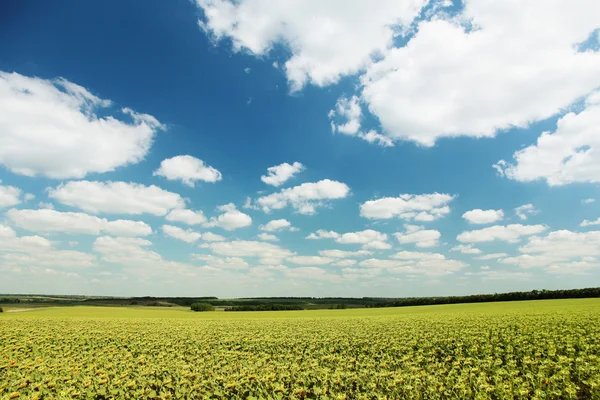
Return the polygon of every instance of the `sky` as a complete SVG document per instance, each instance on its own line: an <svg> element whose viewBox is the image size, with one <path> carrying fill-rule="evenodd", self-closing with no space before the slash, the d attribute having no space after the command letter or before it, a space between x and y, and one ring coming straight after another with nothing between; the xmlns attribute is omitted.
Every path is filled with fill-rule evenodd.
<svg viewBox="0 0 600 400"><path fill-rule="evenodd" d="M0 4L0 292L126 296L370 296L385 297L438 296L600 286L600 2L593 0L378 0L271 1L267 0L106 0L102 2L23 1Z"/></svg>

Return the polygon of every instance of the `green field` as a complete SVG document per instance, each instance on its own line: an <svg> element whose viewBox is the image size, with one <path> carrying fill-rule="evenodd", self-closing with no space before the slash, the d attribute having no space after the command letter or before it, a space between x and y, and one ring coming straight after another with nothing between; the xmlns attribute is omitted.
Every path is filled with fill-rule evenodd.
<svg viewBox="0 0 600 400"><path fill-rule="evenodd" d="M229 398L412 399L461 398L494 399L600 399L600 299L581 299L373 309L262 312L218 312L194 313L184 308L114 307L65 307L13 312L19 305L8 306L0 316L0 398L73 399Z"/></svg>

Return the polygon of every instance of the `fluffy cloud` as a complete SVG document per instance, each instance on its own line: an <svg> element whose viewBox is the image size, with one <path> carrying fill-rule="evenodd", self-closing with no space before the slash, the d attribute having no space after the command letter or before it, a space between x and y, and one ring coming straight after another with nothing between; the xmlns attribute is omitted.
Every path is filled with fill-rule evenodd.
<svg viewBox="0 0 600 400"><path fill-rule="evenodd" d="M462 253L463 254L481 254L482 252L480 249L472 247L471 243L470 245L459 245L452 248L451 251L457 251Z"/></svg>
<svg viewBox="0 0 600 400"><path fill-rule="evenodd" d="M497 225L483 229L463 232L457 236L457 241L469 243L488 242L498 240L514 243L523 237L537 234L544 231L548 228L543 225L532 225L510 224L511 225L503 226Z"/></svg>
<svg viewBox="0 0 600 400"><path fill-rule="evenodd" d="M492 254L487 254L476 258L479 260L488 260L501 258L509 256L505 253L490 253Z"/></svg>
<svg viewBox="0 0 600 400"><path fill-rule="evenodd" d="M318 256L294 256L286 259L291 263L301 265L324 265L329 264L335 260L333 258Z"/></svg>
<svg viewBox="0 0 600 400"><path fill-rule="evenodd" d="M418 247L424 248L427 247L434 247L438 245L438 242L441 236L440 232L436 230L426 230L423 226L419 226L406 224L405 227L405 232L399 233L395 233L394 235L400 244L405 244L414 243Z"/></svg>
<svg viewBox="0 0 600 400"><path fill-rule="evenodd" d="M341 199L347 197L350 191L349 187L346 184L339 182L327 179L315 182L304 183L298 186L281 190L280 192L261 197L256 200L257 205L265 212L270 212L274 210L282 209L290 205L300 214L314 214L317 207L322 206L328 200Z"/></svg>
<svg viewBox="0 0 600 400"><path fill-rule="evenodd" d="M209 242L217 242L224 241L227 239L226 238L220 235L212 233L213 232L206 232L202 234L201 235L202 240Z"/></svg>
<svg viewBox="0 0 600 400"><path fill-rule="evenodd" d="M150 115L139 114L128 108L121 109L121 118L108 110L112 103L92 94L85 88L63 79L47 80L23 76L16 73L0 72L0 163L16 174L31 176L43 176L59 179L84 177L88 174L112 171L119 167L137 163L145 157L151 147L155 133L166 128ZM99 117L95 111L100 111L104 117Z"/></svg>
<svg viewBox="0 0 600 400"><path fill-rule="evenodd" d="M504 215L503 210L489 210L476 209L463 213L462 218L473 224L486 224L496 222L503 219Z"/></svg>
<svg viewBox="0 0 600 400"><path fill-rule="evenodd" d="M534 204L526 204L515 208L515 214L522 220L527 220L529 216L533 216L538 214L541 212L532 205Z"/></svg>
<svg viewBox="0 0 600 400"><path fill-rule="evenodd" d="M362 115L362 110L357 96L354 96L349 99L344 97L338 99L335 109L330 111L328 115L331 121L332 133L339 133L351 136L356 136L370 143L376 143L384 147L394 147L393 140L386 136L379 134L374 129L366 133L360 131ZM336 123L339 119L344 122Z"/></svg>
<svg viewBox="0 0 600 400"><path fill-rule="evenodd" d="M345 267L349 267L357 264L357 262L356 260L348 259L344 259L346 260L341 260L331 263L332 266Z"/></svg>
<svg viewBox="0 0 600 400"><path fill-rule="evenodd" d="M585 220L580 224L580 226L585 227L597 225L600 225L600 218L597 219L593 221Z"/></svg>
<svg viewBox="0 0 600 400"><path fill-rule="evenodd" d="M291 228L291 223L285 219L279 219L275 220L272 220L267 223L268 224L262 225L259 228L264 231L271 232L279 231L289 229Z"/></svg>
<svg viewBox="0 0 600 400"><path fill-rule="evenodd" d="M385 269L390 273L411 274L423 274L429 276L442 276L452 274L466 267L467 265L459 261L447 259L443 255L435 253L405 252L401 252L396 254L392 260L388 259L368 259L358 264L363 267Z"/></svg>
<svg viewBox="0 0 600 400"><path fill-rule="evenodd" d="M196 261L200 261L205 264L205 266L218 269L245 269L249 267L249 265L244 259L237 257L217 257L212 255L208 255L194 254L191 258Z"/></svg>
<svg viewBox="0 0 600 400"><path fill-rule="evenodd" d="M92 235L108 234L116 236L146 236L152 234L152 230L150 226L141 221L119 220L112 221L83 213L67 212L63 212L47 209L34 210L26 209L12 209L6 212L6 217L10 220L12 224L20 228L34 232L45 233L87 234Z"/></svg>
<svg viewBox="0 0 600 400"><path fill-rule="evenodd" d="M48 240L39 236L26 236L18 237L15 231L11 228L0 224L0 250L12 252L21 252L28 253L48 251L52 249L52 243Z"/></svg>
<svg viewBox="0 0 600 400"><path fill-rule="evenodd" d="M184 208L185 203L181 196L175 193L169 192L153 185L147 186L136 183L87 181L73 181L60 185L56 188L49 190L49 197L69 206L76 207L88 212L97 213L131 214L136 215L147 213L158 216L164 216L171 210L177 208Z"/></svg>
<svg viewBox="0 0 600 400"><path fill-rule="evenodd" d="M13 206L22 203L20 198L21 194L21 190L15 187L11 186L0 186L0 208Z"/></svg>
<svg viewBox="0 0 600 400"><path fill-rule="evenodd" d="M478 277L485 281L493 281L508 280L512 281L519 280L529 280L533 278L533 275L530 273L520 272L504 271L484 270L479 272L473 273L465 273L466 276L473 276Z"/></svg>
<svg viewBox="0 0 600 400"><path fill-rule="evenodd" d="M202 211L200 210L195 211L187 209L174 209L166 216L165 220L172 222L180 222L189 225L199 225L205 223L207 220Z"/></svg>
<svg viewBox="0 0 600 400"><path fill-rule="evenodd" d="M373 219L385 219L398 218L407 220L424 221L433 221L448 214L450 210L448 203L456 197L448 194L433 193L421 195L402 194L398 197L387 197L368 201L360 206L360 215L366 218Z"/></svg>
<svg viewBox="0 0 600 400"><path fill-rule="evenodd" d="M411 140L426 146L432 146L438 138L459 136L492 137L499 131L515 127L527 127L531 122L545 119L559 112L600 85L600 77L596 72L600 67L600 52L578 51L577 44L585 41L598 26L600 15L600 4L583 0L561 3L549 8L544 0L529 0L525 8L516 0L501 2L479 1L466 1L463 12L455 17L438 17L419 23L416 33L405 46L388 51L382 60L372 65L362 77L362 98L368 105L370 111L379 118L386 134L392 137Z"/></svg>
<svg viewBox="0 0 600 400"><path fill-rule="evenodd" d="M276 187L280 186L287 181L297 174L305 169L304 165L299 162L294 162L293 164L285 163L275 166L267 168L268 175L261 176L261 180L265 183Z"/></svg>
<svg viewBox="0 0 600 400"><path fill-rule="evenodd" d="M570 112L558 120L556 130L552 132L545 132L538 138L537 143L515 152L513 156L514 165L502 160L494 166L501 174L511 179L523 182L529 182L537 180L544 180L551 186L563 185L576 182L600 182L600 135L598 135L597 128L600 124L600 96L598 91L593 97L588 98L585 109L579 113ZM596 52L596 57L600 57L600 52ZM591 55L591 51L585 53ZM600 85L596 82L595 87Z"/></svg>
<svg viewBox="0 0 600 400"><path fill-rule="evenodd" d="M365 250L352 251L348 251L333 249L331 250L325 250L319 251L319 254L324 257L335 258L360 257L371 255L373 252Z"/></svg>
<svg viewBox="0 0 600 400"><path fill-rule="evenodd" d="M179 180L189 187L194 187L196 182L199 181L214 183L222 179L222 174L216 169L210 166L204 164L203 160L187 155L182 155L163 160L159 168L152 175L165 177L169 180Z"/></svg>
<svg viewBox="0 0 600 400"><path fill-rule="evenodd" d="M361 244L364 249L390 249L392 246L387 241L389 237L385 234L374 230L369 229L361 231L355 232L350 232L342 234L332 231L319 230L315 233L312 233L305 238L311 240L324 239L334 239L337 243L346 244Z"/></svg>
<svg viewBox="0 0 600 400"><path fill-rule="evenodd" d="M591 204L595 202L597 200L593 198L586 198L581 201L583 205L584 204Z"/></svg>
<svg viewBox="0 0 600 400"><path fill-rule="evenodd" d="M298 90L308 83L323 86L337 82L343 76L354 74L371 64L373 55L382 52L391 47L399 26L408 27L426 3L425 0L400 1L392 0L382 0L374 7L362 1L335 0L314 4L299 0L285 0L275 4L262 0L246 0L235 2L224 0L196 0L197 5L205 12L199 26L216 40L231 38L234 51L248 51L257 56L267 55L276 42L289 46L291 54L284 67L293 90Z"/></svg>
<svg viewBox="0 0 600 400"><path fill-rule="evenodd" d="M162 228L164 234L173 238L183 241L187 243L192 243L200 239L202 236L201 234L190 229L185 230L181 228L175 226L169 225L163 225Z"/></svg>
<svg viewBox="0 0 600 400"><path fill-rule="evenodd" d="M275 235L266 233L263 232L256 236L261 240L264 241L270 241L275 242L280 240Z"/></svg>
<svg viewBox="0 0 600 400"><path fill-rule="evenodd" d="M240 228L246 227L252 225L252 218L248 215L236 209L235 205L232 203L220 206L216 209L224 213L216 217L211 218L210 222L204 225L208 227L220 227L226 230L231 231Z"/></svg>
<svg viewBox="0 0 600 400"><path fill-rule="evenodd" d="M257 257L265 259L283 259L292 256L292 253L288 250L271 243L256 241L248 241L238 240L236 241L208 243L202 246L211 250L213 253L226 256L239 257ZM280 263L271 263L275 265Z"/></svg>

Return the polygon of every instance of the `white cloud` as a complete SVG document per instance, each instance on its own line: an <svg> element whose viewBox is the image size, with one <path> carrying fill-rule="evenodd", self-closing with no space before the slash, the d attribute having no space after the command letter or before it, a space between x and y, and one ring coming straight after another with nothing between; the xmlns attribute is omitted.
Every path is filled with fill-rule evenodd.
<svg viewBox="0 0 600 400"><path fill-rule="evenodd" d="M483 252L479 249L471 246L473 245L470 244L466 245L458 245L452 248L451 251L457 251L462 253L463 254L480 254Z"/></svg>
<svg viewBox="0 0 600 400"><path fill-rule="evenodd" d="M332 266L345 267L349 267L357 264L357 262L356 260L348 259L343 259L345 260L341 260L331 263Z"/></svg>
<svg viewBox="0 0 600 400"><path fill-rule="evenodd" d="M319 251L319 254L324 257L335 258L360 257L371 255L373 252L365 250L351 251L347 251L335 249L330 250L325 250Z"/></svg>
<svg viewBox="0 0 600 400"><path fill-rule="evenodd" d="M589 99L584 110L579 113L570 112L558 120L556 130L552 132L545 132L538 138L537 143L515 152L513 156L514 165L502 160L496 165L501 174L511 179L523 182L529 182L539 180L545 180L549 186L555 186L578 182L600 182L600 135L598 135L597 128L600 124L600 100L592 104ZM596 57L600 58L600 52L596 52ZM587 52L590 56L595 53ZM595 87L600 85L596 82Z"/></svg>
<svg viewBox="0 0 600 400"><path fill-rule="evenodd" d="M24 236L18 237L15 231L11 228L0 224L0 250L14 252L23 252L28 253L48 251L52 249L52 243L48 240L39 236Z"/></svg>
<svg viewBox="0 0 600 400"><path fill-rule="evenodd" d="M370 66L362 78L362 100L367 103L370 111L379 118L385 133L391 137L414 141L426 146L432 146L438 138L459 136L492 137L499 131L517 127L527 127L531 122L542 120L556 114L600 85L600 53L591 51L581 52L577 51L577 43L583 42L598 26L600 15L600 5L590 1L559 2L550 7L545 0L530 0L525 6L517 1L494 2L473 0L465 3L464 11L456 17L438 16L419 23L415 34L404 47L392 49L386 53L382 60Z"/></svg>
<svg viewBox="0 0 600 400"><path fill-rule="evenodd" d="M580 226L585 227L589 226L600 225L600 218L597 219L593 221L585 220L580 224Z"/></svg>
<svg viewBox="0 0 600 400"><path fill-rule="evenodd" d="M111 101L101 99L82 87L63 79L48 80L27 77L16 73L0 72L0 163L16 174L31 176L44 176L57 179L82 178L91 173L102 173L112 171L119 167L137 163L144 159L152 144L155 133L166 128L150 115L139 114L127 108L120 109L123 115L120 120L114 113L108 112ZM105 117L99 117L95 111L100 111Z"/></svg>
<svg viewBox="0 0 600 400"><path fill-rule="evenodd" d="M429 247L434 247L438 245L441 234L438 230L426 230L423 226L419 226L406 224L405 227L405 232L399 233L395 233L394 235L400 244L405 244L414 243L418 247L422 248Z"/></svg>
<svg viewBox="0 0 600 400"><path fill-rule="evenodd" d="M510 224L511 225L503 226L497 225L477 230L463 232L457 236L457 240L461 242L469 243L488 242L498 240L514 243L523 237L540 233L546 230L548 228L543 225L532 225Z"/></svg>
<svg viewBox="0 0 600 400"><path fill-rule="evenodd" d="M294 162L293 164L285 163L267 168L268 175L261 176L261 180L265 183L276 187L280 186L290 179L295 175L305 170L306 169L302 163L298 162Z"/></svg>
<svg viewBox="0 0 600 400"><path fill-rule="evenodd" d="M24 195L24 200L26 201L30 201L34 199L35 199L35 195L31 194L32 193L28 193Z"/></svg>
<svg viewBox="0 0 600 400"><path fill-rule="evenodd" d="M147 186L136 183L87 181L73 181L60 185L56 188L49 190L49 197L69 206L76 207L88 212L97 213L131 214L136 215L147 213L158 216L164 216L172 209L185 207L185 203L181 196L175 193L169 192L153 185Z"/></svg>
<svg viewBox="0 0 600 400"><path fill-rule="evenodd" d="M595 202L597 200L593 198L586 198L581 201L583 205L584 204L591 204Z"/></svg>
<svg viewBox="0 0 600 400"><path fill-rule="evenodd" d="M213 253L226 256L239 257L258 257L264 259L278 259L280 260L292 256L292 253L288 250L274 244L265 242L236 240L236 241L208 243L202 246L211 250ZM280 264L278 262L271 264Z"/></svg>
<svg viewBox="0 0 600 400"><path fill-rule="evenodd" d="M252 223L252 218L248 215L236 209L234 203L230 203L216 208L223 213L217 217L213 217L205 226L210 227L220 227L226 230L231 231L236 229L250 226Z"/></svg>
<svg viewBox="0 0 600 400"><path fill-rule="evenodd" d="M386 234L370 229L360 231L358 232L350 232L342 234L332 231L319 230L315 233L312 233L305 238L308 239L313 240L320 239L335 239L336 243L347 244L361 244L364 249L390 249L392 246L387 241L388 237ZM359 253L356 251L355 255Z"/></svg>
<svg viewBox="0 0 600 400"><path fill-rule="evenodd" d="M161 176L171 180L179 180L189 187L194 187L196 182L199 181L214 183L222 179L222 174L216 169L210 166L205 165L204 161L189 155L182 155L163 160L159 168L152 174L155 176Z"/></svg>
<svg viewBox="0 0 600 400"><path fill-rule="evenodd" d="M250 266L245 260L239 257L218 257L211 255L192 254L192 260L203 262L206 266L218 269L245 269Z"/></svg>
<svg viewBox="0 0 600 400"><path fill-rule="evenodd" d="M433 221L448 214L450 210L448 203L456 197L448 194L433 193L421 195L402 194L398 197L387 197L368 201L360 206L360 215L366 218L373 219L389 219L394 217L407 220L424 221Z"/></svg>
<svg viewBox="0 0 600 400"><path fill-rule="evenodd" d="M87 234L92 235L108 234L118 236L146 236L152 234L152 230L150 226L141 221L119 220L110 221L106 219L83 213L67 212L63 212L47 209L32 210L30 209L12 209L6 212L6 217L10 220L12 224L20 228L34 232L43 233Z"/></svg>
<svg viewBox="0 0 600 400"><path fill-rule="evenodd" d="M325 179L318 182L314 182L304 183L298 186L281 190L280 192L261 197L256 200L257 205L265 212L270 212L274 210L282 209L290 205L300 214L314 214L318 206L323 206L325 201L329 200L340 199L347 197L350 191L349 187L345 184L340 182Z"/></svg>
<svg viewBox="0 0 600 400"><path fill-rule="evenodd" d="M204 11L204 17L200 22L201 28L216 40L231 38L234 51L248 51L257 56L266 56L277 42L290 47L291 55L285 63L285 72L293 90L300 90L306 83L322 86L338 82L341 77L357 73L372 63L373 55L383 52L392 46L394 36L399 29L398 25L408 27L426 3L425 0L400 1L392 0L380 0L375 7L362 1L339 0L314 3L308 3L302 0L287 0L274 3L263 0L247 0L236 2L220 0L196 0L197 5Z"/></svg>
<svg viewBox="0 0 600 400"><path fill-rule="evenodd" d="M276 220L272 220L267 223L268 224L262 225L258 228L262 230L264 231L271 232L272 232L284 230L292 228L291 227L291 223L285 219L278 219Z"/></svg>
<svg viewBox="0 0 600 400"><path fill-rule="evenodd" d="M72 268L87 268L97 266L97 261L96 257L90 254L78 251L68 250L53 250L55 249L43 252L37 252L25 254L8 253L0 256L0 264L16 267L35 268L45 268L49 267L74 269Z"/></svg>
<svg viewBox="0 0 600 400"><path fill-rule="evenodd" d="M405 252L401 252L396 254L392 260L386 259L370 259L360 262L359 265L363 267L385 269L390 273L411 274L423 274L429 276L440 276L452 274L466 267L467 265L459 261L447 259L443 255L435 253Z"/></svg>
<svg viewBox="0 0 600 400"><path fill-rule="evenodd" d="M291 263L301 265L324 265L329 264L335 260L333 258L317 256L294 256L286 259Z"/></svg>
<svg viewBox="0 0 600 400"><path fill-rule="evenodd" d="M166 216L165 220L172 222L180 222L189 225L199 225L205 223L207 220L202 211L200 210L195 211L187 209L174 209Z"/></svg>
<svg viewBox="0 0 600 400"><path fill-rule="evenodd" d="M515 214L522 220L527 220L529 216L533 216L538 214L541 212L532 205L534 204L526 204L515 208Z"/></svg>
<svg viewBox="0 0 600 400"><path fill-rule="evenodd" d="M269 241L276 242L280 240L275 235L266 233L264 233L264 232L257 235L257 238L263 241Z"/></svg>
<svg viewBox="0 0 600 400"><path fill-rule="evenodd" d="M40 209L47 209L52 210L54 209L54 205L52 203L46 202L42 202L41 200L38 205Z"/></svg>
<svg viewBox="0 0 600 400"><path fill-rule="evenodd" d="M509 255L505 253L490 253L476 258L479 260L488 260L501 258L506 257Z"/></svg>
<svg viewBox="0 0 600 400"><path fill-rule="evenodd" d="M0 208L6 207L10 207L22 203L20 198L21 194L21 190L15 187L11 186L4 186L0 185Z"/></svg>
<svg viewBox="0 0 600 400"><path fill-rule="evenodd" d="M190 229L185 230L179 227L170 225L163 225L162 228L164 234L173 238L183 241L187 243L192 243L200 239L202 236L201 234Z"/></svg>
<svg viewBox="0 0 600 400"><path fill-rule="evenodd" d="M493 223L503 219L504 215L503 210L489 210L476 209L463 213L462 218L473 224L484 224Z"/></svg>
<svg viewBox="0 0 600 400"><path fill-rule="evenodd" d="M202 234L201 235L202 240L209 242L217 242L224 241L227 239L226 238L220 235L212 233L213 232L206 232Z"/></svg>
<svg viewBox="0 0 600 400"><path fill-rule="evenodd" d="M390 137L379 134L376 130L371 130L366 133L360 131L362 114L362 110L357 95L350 98L342 97L337 100L335 109L330 111L328 115L330 119L331 128L333 133L339 133L351 136L356 136L370 143L376 143L381 146L386 147L394 147L394 142ZM344 123L335 124L336 120L342 120Z"/></svg>
<svg viewBox="0 0 600 400"><path fill-rule="evenodd" d="M310 240L327 239L335 239L339 237L340 235L339 233L332 231L319 230L315 233L311 233L305 238Z"/></svg>
<svg viewBox="0 0 600 400"><path fill-rule="evenodd" d="M529 280L533 278L533 275L530 273L520 272L504 271L484 270L479 272L473 273L465 273L465 275L470 276L480 277L483 281L493 281L508 280L512 281L519 280Z"/></svg>

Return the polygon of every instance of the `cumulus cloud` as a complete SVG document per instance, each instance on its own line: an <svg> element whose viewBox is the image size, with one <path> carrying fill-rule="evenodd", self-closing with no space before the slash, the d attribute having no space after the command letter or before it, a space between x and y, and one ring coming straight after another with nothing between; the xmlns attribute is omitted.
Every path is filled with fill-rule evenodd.
<svg viewBox="0 0 600 400"><path fill-rule="evenodd" d="M247 227L252 224L252 218L248 215L236 209L234 203L230 203L216 208L223 213L217 217L211 218L210 222L206 223L205 226L210 227L219 227L224 229L230 231L240 228Z"/></svg>
<svg viewBox="0 0 600 400"><path fill-rule="evenodd" d="M202 29L216 41L226 38L231 39L234 51L248 51L259 57L267 55L277 42L287 45L292 53L283 66L293 91L298 90L308 83L319 86L323 86L338 82L341 77L357 73L372 63L373 55L384 51L392 46L394 37L400 26L408 27L426 3L425 0L400 1L392 0L382 0L374 7L361 1L334 0L315 4L299 0L285 0L275 4L262 0L247 0L232 2L224 0L195 0L205 14L199 22Z"/></svg>
<svg viewBox="0 0 600 400"><path fill-rule="evenodd" d="M199 225L205 223L207 220L202 211L200 210L195 211L187 209L173 209L165 218L166 220L172 222L180 222L189 225Z"/></svg>
<svg viewBox="0 0 600 400"><path fill-rule="evenodd" d="M581 201L583 205L584 204L591 204L595 202L597 200L593 198L586 198Z"/></svg>
<svg viewBox="0 0 600 400"><path fill-rule="evenodd" d="M375 200L371 200L366 202L360 206L360 216L371 219L387 219L396 218L426 222L435 220L447 215L450 211L448 204L456 197L448 194L433 193L433 194L416 195L410 194L402 194L398 197L386 197Z"/></svg>
<svg viewBox="0 0 600 400"><path fill-rule="evenodd" d="M116 236L146 236L152 234L152 228L142 221L120 220L116 220L110 221L106 219L83 213L71 212L61 212L49 209L41 209L37 210L27 209L12 209L6 212L6 216L11 223L19 228L39 233L87 234L92 235L108 234Z"/></svg>
<svg viewBox="0 0 600 400"><path fill-rule="evenodd" d="M497 225L477 230L463 232L456 237L458 241L466 243L471 243L488 242L498 240L504 241L512 243L516 242L523 237L534 235L544 231L548 228L543 225L532 225L510 224L511 225L503 226Z"/></svg>
<svg viewBox="0 0 600 400"><path fill-rule="evenodd" d="M169 180L179 180L189 187L194 187L196 182L199 181L214 183L222 179L222 174L216 169L210 166L205 165L204 161L189 155L182 155L163 160L160 166L153 174L155 176L162 176Z"/></svg>
<svg viewBox="0 0 600 400"><path fill-rule="evenodd" d="M224 241L227 239L226 238L220 235L212 233L213 232L204 232L206 233L202 233L201 236L202 240L209 242L217 242Z"/></svg>
<svg viewBox="0 0 600 400"><path fill-rule="evenodd" d="M475 248L470 244L468 245L458 245L452 248L451 251L457 251L463 254L481 254L482 252L479 248Z"/></svg>
<svg viewBox="0 0 600 400"><path fill-rule="evenodd" d="M164 234L170 237L183 241L187 243L192 243L200 239L202 236L201 234L190 229L185 230L179 227L170 225L163 225L162 228Z"/></svg>
<svg viewBox="0 0 600 400"><path fill-rule="evenodd" d="M489 210L475 209L466 212L461 216L466 220L470 223L475 224L484 224L493 223L503 219L504 215L503 210Z"/></svg>
<svg viewBox="0 0 600 400"><path fill-rule="evenodd" d="M257 235L258 239L262 240L263 241L269 241L276 242L280 240L275 235L266 233L265 233L264 232Z"/></svg>
<svg viewBox="0 0 600 400"><path fill-rule="evenodd" d="M543 132L538 139L537 143L515 152L513 156L514 164L502 160L494 166L500 173L508 178L522 182L530 182L538 180L545 180L549 186L556 186L580 182L588 182L595 183L600 182L600 135L598 135L597 128L600 124L600 97L597 93L593 101L588 98L585 108L580 113L570 112L558 120L555 132ZM595 57L600 57L599 51Z"/></svg>
<svg viewBox="0 0 600 400"><path fill-rule="evenodd" d="M0 250L4 251L29 253L36 252L48 251L52 249L52 243L48 240L39 236L23 236L19 237L13 229L7 226L0 224Z"/></svg>
<svg viewBox="0 0 600 400"><path fill-rule="evenodd" d="M293 164L285 163L267 168L268 174L261 176L261 180L265 183L269 185L277 187L280 186L297 174L305 170L305 168L303 164L299 162L294 162Z"/></svg>
<svg viewBox="0 0 600 400"><path fill-rule="evenodd" d="M406 252L400 252L395 255L393 259L369 259L359 263L360 266L371 268L384 269L393 274L423 274L429 276L442 276L452 274L466 267L465 263L455 260L448 259L443 255L436 253Z"/></svg>
<svg viewBox="0 0 600 400"><path fill-rule="evenodd" d="M200 247L209 249L215 254L234 257L258 257L261 264L272 265L280 264L282 260L293 255L290 251L275 244L259 241L255 241L235 240L236 241L206 243Z"/></svg>
<svg viewBox="0 0 600 400"><path fill-rule="evenodd" d="M291 263L301 265L324 265L329 264L335 260L333 258L318 256L294 256L286 259Z"/></svg>
<svg viewBox="0 0 600 400"><path fill-rule="evenodd" d="M260 229L267 232L272 232L290 229L291 227L291 223L285 219L279 219L275 220L272 220L267 223L268 224L262 225L258 228Z"/></svg>
<svg viewBox="0 0 600 400"><path fill-rule="evenodd" d="M394 235L400 244L407 244L414 243L418 247L423 248L430 247L434 247L438 245L441 234L438 230L428 230L421 226L406 224L405 226L405 232L399 232L394 234Z"/></svg>
<svg viewBox="0 0 600 400"><path fill-rule="evenodd" d="M293 207L298 213L310 215L316 213L316 208L325 205L328 200L342 199L348 196L350 189L346 184L328 179L319 181L306 183L290 188L282 189L280 192L261 197L256 200L256 204L266 213L276 210L282 209L288 206Z"/></svg>
<svg viewBox="0 0 600 400"><path fill-rule="evenodd" d="M172 209L185 207L185 203L179 194L166 191L154 185L148 186L136 183L87 181L73 181L62 184L55 188L49 190L49 197L69 206L75 207L91 213L131 214L136 215L147 213L158 216L164 216Z"/></svg>
<svg viewBox="0 0 600 400"><path fill-rule="evenodd" d="M357 264L357 261L352 259L346 259L342 260L336 261L330 264L333 266L344 267L349 267Z"/></svg>
<svg viewBox="0 0 600 400"><path fill-rule="evenodd" d="M112 171L119 167L137 163L144 159L152 144L155 133L166 128L151 115L137 113L127 108L121 109L121 115L110 111L111 102L97 97L81 86L63 79L46 80L0 71L0 163L14 173L27 176L44 176L57 179L82 178L91 173L102 173ZM106 116L99 117L96 112Z"/></svg>
<svg viewBox="0 0 600 400"><path fill-rule="evenodd" d="M202 262L205 266L217 269L247 269L250 265L243 259L239 257L217 257L212 255L194 254L192 256L193 260Z"/></svg>
<svg viewBox="0 0 600 400"><path fill-rule="evenodd" d="M580 225L580 226L585 227L591 226L600 225L600 218L597 219L592 221L586 220L583 221Z"/></svg>
<svg viewBox="0 0 600 400"><path fill-rule="evenodd" d="M529 216L533 216L538 214L541 212L532 205L534 204L526 204L515 208L515 214L522 220L527 220Z"/></svg>
<svg viewBox="0 0 600 400"><path fill-rule="evenodd" d="M476 258L479 260L488 260L501 258L506 257L509 255L505 253L490 253Z"/></svg>
<svg viewBox="0 0 600 400"><path fill-rule="evenodd" d="M11 186L4 186L0 185L0 208L9 207L22 203L20 198L21 194L21 190L15 187Z"/></svg>
<svg viewBox="0 0 600 400"><path fill-rule="evenodd" d="M310 240L327 239L334 239L337 243L346 244L358 244L362 245L363 249L390 249L392 246L387 242L388 238L387 234L382 233L371 229L355 232L350 232L342 234L332 231L319 230L315 233L310 234L305 238Z"/></svg>
<svg viewBox="0 0 600 400"><path fill-rule="evenodd" d="M324 257L335 258L339 258L360 257L367 256L372 254L372 252L367 250L349 251L340 250L336 249L332 249L330 250L325 250L319 251L319 254Z"/></svg>

